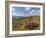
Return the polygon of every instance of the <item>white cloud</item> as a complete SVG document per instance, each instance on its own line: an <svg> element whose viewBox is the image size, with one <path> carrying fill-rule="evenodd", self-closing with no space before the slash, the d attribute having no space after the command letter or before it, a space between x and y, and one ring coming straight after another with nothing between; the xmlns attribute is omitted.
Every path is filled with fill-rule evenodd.
<svg viewBox="0 0 46 38"><path fill-rule="evenodd" d="M21 14L23 13L19 14L21 13L14 13L16 12L12 13L12 16L17 16L26 17L31 15L28 14Z"/></svg>
<svg viewBox="0 0 46 38"><path fill-rule="evenodd" d="M15 12L15 8L12 8L12 11Z"/></svg>
<svg viewBox="0 0 46 38"><path fill-rule="evenodd" d="M27 11L31 9L30 7L25 7L26 12Z"/></svg>
<svg viewBox="0 0 46 38"><path fill-rule="evenodd" d="M12 13L13 16L26 16L24 14L16 13Z"/></svg>
<svg viewBox="0 0 46 38"><path fill-rule="evenodd" d="M32 10L31 12L30 10L30 15L33 16L40 16L40 10L36 11Z"/></svg>

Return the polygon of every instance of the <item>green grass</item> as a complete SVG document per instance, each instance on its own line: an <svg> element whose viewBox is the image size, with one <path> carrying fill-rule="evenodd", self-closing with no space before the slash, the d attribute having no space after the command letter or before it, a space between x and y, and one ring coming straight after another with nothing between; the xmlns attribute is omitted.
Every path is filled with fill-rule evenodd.
<svg viewBox="0 0 46 38"><path fill-rule="evenodd" d="M16 18L14 15L12 18L12 28L13 26L12 30L14 31L18 31L27 30L38 30L40 29L40 16L34 16L23 18ZM35 26L38 26L34 28L33 26L33 29L30 28L32 27L28 27L27 23L32 22L30 21L34 21L37 25ZM18 24L17 25L17 23L18 23Z"/></svg>

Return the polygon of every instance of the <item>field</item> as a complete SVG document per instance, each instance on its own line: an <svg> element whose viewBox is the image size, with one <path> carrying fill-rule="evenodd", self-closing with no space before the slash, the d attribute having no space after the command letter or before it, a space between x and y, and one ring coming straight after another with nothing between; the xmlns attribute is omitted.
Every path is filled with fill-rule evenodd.
<svg viewBox="0 0 46 38"><path fill-rule="evenodd" d="M13 16L12 19L12 30L14 31L18 31L31 30L39 30L40 28L40 16L35 16L23 17L19 17Z"/></svg>

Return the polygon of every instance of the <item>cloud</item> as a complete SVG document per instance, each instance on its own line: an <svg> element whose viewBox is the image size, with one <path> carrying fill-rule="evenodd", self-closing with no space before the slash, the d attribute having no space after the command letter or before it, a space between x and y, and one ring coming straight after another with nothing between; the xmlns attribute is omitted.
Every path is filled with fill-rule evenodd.
<svg viewBox="0 0 46 38"><path fill-rule="evenodd" d="M30 10L30 15L35 16L40 16L40 10L32 10L31 12Z"/></svg>
<svg viewBox="0 0 46 38"><path fill-rule="evenodd" d="M12 9L12 14L13 16L22 16L22 17L27 17L27 16L39 16L40 15L40 10L34 9L31 10L31 8L30 7L24 7L26 9L25 11L24 9L20 8L18 9L18 8L14 8ZM21 10L20 9L21 9ZM30 10L30 11L29 11Z"/></svg>
<svg viewBox="0 0 46 38"><path fill-rule="evenodd" d="M11 14L14 16L26 16L24 14L16 13L15 12Z"/></svg>
<svg viewBox="0 0 46 38"><path fill-rule="evenodd" d="M25 10L28 11L32 8L29 7L25 7Z"/></svg>

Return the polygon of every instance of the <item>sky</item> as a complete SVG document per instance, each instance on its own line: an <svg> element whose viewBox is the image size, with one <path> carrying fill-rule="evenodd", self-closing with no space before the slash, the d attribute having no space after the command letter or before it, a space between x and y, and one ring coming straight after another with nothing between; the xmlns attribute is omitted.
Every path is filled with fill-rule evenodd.
<svg viewBox="0 0 46 38"><path fill-rule="evenodd" d="M39 16L40 14L40 8L38 7L14 7L13 5L12 10L12 16L20 16L24 17L31 16Z"/></svg>

